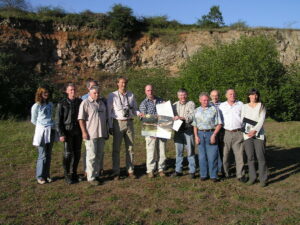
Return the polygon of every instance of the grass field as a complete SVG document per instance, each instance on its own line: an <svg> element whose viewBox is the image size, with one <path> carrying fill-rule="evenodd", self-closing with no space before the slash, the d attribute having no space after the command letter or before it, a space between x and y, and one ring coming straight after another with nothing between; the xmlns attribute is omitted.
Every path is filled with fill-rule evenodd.
<svg viewBox="0 0 300 225"><path fill-rule="evenodd" d="M96 187L88 185L86 181L72 185L68 185L64 182L62 164L62 145L58 143L54 145L52 158L51 171L55 182L44 185L38 185L34 177L37 152L32 145L33 127L29 122L0 121L0 224L77 224L153 224L157 225L188 224L300 224L300 122L292 122L280 123L269 121L265 126L267 133L267 157L270 174L270 184L263 189L258 184L247 186L239 182L234 178L217 183L209 181L202 182L198 179L190 180L188 176L177 178L172 177L148 179L145 173L145 151L144 140L140 135L140 125L136 120L135 159L136 169L139 179L133 180L125 178L118 181L111 180L109 176L111 165L111 137L106 145L104 184ZM174 172L175 155L173 141L168 141L167 153L168 157L168 164L167 173ZM122 151L122 164L124 167L124 151ZM82 163L78 172L82 172ZM185 174L188 169L185 165Z"/></svg>

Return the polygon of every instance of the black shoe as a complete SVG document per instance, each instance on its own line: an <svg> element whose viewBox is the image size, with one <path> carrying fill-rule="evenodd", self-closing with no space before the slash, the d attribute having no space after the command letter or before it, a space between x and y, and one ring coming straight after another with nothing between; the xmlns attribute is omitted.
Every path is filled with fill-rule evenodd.
<svg viewBox="0 0 300 225"><path fill-rule="evenodd" d="M219 182L221 181L217 178L212 178L211 181L215 183Z"/></svg>
<svg viewBox="0 0 300 225"><path fill-rule="evenodd" d="M201 177L200 179L201 181L205 181L209 178L205 177Z"/></svg>
<svg viewBox="0 0 300 225"><path fill-rule="evenodd" d="M238 182L239 181L243 183L246 183L247 182L247 178L244 176L240 178L238 178Z"/></svg>
<svg viewBox="0 0 300 225"><path fill-rule="evenodd" d="M179 177L183 175L183 174L175 171L171 176L172 177Z"/></svg>
<svg viewBox="0 0 300 225"><path fill-rule="evenodd" d="M79 176L76 174L72 174L72 179L73 183L78 183L79 181Z"/></svg>
<svg viewBox="0 0 300 225"><path fill-rule="evenodd" d="M190 173L190 179L195 179L196 175L195 177L195 173Z"/></svg>
<svg viewBox="0 0 300 225"><path fill-rule="evenodd" d="M65 182L68 184L73 184L74 183L72 179L71 175L66 175L65 178Z"/></svg>

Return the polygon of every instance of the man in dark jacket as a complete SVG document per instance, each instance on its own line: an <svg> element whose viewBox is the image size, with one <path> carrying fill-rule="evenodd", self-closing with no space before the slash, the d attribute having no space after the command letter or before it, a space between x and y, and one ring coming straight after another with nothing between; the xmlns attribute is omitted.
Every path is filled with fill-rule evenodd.
<svg viewBox="0 0 300 225"><path fill-rule="evenodd" d="M77 119L80 105L82 101L80 98L75 97L76 90L74 84L68 83L65 90L67 95L68 96L58 103L57 107L56 116L56 128L59 135L60 141L64 143L63 165L66 183L71 184L78 182L77 169L79 163L81 152L82 136L80 127Z"/></svg>

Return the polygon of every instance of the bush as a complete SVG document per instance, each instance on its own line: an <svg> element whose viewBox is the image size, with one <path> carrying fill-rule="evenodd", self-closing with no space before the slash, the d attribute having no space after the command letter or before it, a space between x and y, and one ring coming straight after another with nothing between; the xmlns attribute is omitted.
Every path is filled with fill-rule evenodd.
<svg viewBox="0 0 300 225"><path fill-rule="evenodd" d="M21 63L18 59L16 55L1 52L0 55L0 96L1 94L0 103L0 112L1 118L5 118L9 116L13 116L22 117L28 115L29 111L34 99L34 95L37 85L39 82L38 78L34 72L28 67Z"/></svg>
<svg viewBox="0 0 300 225"><path fill-rule="evenodd" d="M190 91L192 99L197 101L199 92L204 91L210 92L213 89L217 89L223 93L229 88L234 88L236 91L240 100L245 101L247 91L251 88L256 88L260 90L262 95L262 99L268 110L269 116L277 120L291 120L297 118L297 114L295 107L298 103L292 93L297 90L297 86L292 83L285 72L284 66L280 62L274 41L263 36L258 36L254 37L242 37L241 39L228 44L218 44L214 47L205 47L190 59L181 70L182 76L182 85ZM290 87L294 87L293 91Z"/></svg>

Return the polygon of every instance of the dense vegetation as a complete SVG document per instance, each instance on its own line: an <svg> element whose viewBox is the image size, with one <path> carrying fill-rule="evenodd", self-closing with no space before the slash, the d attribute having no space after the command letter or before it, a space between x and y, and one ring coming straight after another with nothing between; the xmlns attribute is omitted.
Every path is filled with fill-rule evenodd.
<svg viewBox="0 0 300 225"><path fill-rule="evenodd" d="M224 93L229 88L235 88L240 100L246 101L246 94L249 89L254 87L261 90L262 98L268 109L269 116L277 120L299 120L300 100L299 93L300 67L294 66L290 68L285 68L279 60L278 53L275 46L275 41L262 36L255 37L242 37L241 39L228 44L218 44L213 47L205 47L191 58L182 69L181 83L189 90L194 100L196 100L200 90L204 91L209 91L213 89L217 89Z"/></svg>

